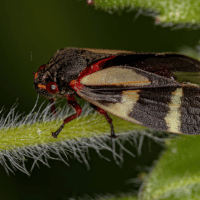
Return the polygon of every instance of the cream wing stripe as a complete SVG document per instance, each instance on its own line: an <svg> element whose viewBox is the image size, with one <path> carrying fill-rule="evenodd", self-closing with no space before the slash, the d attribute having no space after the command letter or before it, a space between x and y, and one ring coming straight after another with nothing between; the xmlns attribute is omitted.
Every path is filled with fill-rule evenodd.
<svg viewBox="0 0 200 200"><path fill-rule="evenodd" d="M142 86L151 84L150 80L146 77L142 75L141 75L132 69L120 67L110 67L105 69L104 69L88 75L82 78L80 82L81 84L86 85L94 85L98 86L109 85L114 86L112 85L118 86L122 85L123 86Z"/></svg>
<svg viewBox="0 0 200 200"><path fill-rule="evenodd" d="M183 89L181 88L177 88L172 94L171 98L171 102L168 104L169 108L169 112L167 114L165 118L165 121L168 127L168 129L167 131L175 133L181 133L181 108L180 110L181 104L181 99L183 96Z"/></svg>
<svg viewBox="0 0 200 200"><path fill-rule="evenodd" d="M127 91L123 91L122 95L122 99L121 102L117 103L109 103L105 105L96 101L93 101L88 98L80 92L77 92L79 96L104 110L114 115L119 117L136 124L142 125L142 123L131 117L129 117L129 114L132 110L134 106L137 102L139 98L139 93L138 95L139 90L131 90Z"/></svg>

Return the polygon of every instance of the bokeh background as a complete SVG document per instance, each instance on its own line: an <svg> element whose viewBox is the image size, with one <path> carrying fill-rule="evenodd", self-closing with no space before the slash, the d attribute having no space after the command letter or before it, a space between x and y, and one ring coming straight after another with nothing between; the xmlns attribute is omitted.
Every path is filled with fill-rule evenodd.
<svg viewBox="0 0 200 200"><path fill-rule="evenodd" d="M4 106L8 111L17 100L18 104L16 111L23 112L27 115L35 104L37 96L33 86L33 71L36 71L43 64L47 63L51 57L58 49L66 47L79 47L109 49L118 49L143 52L177 52L186 47L195 48L199 40L200 30L178 29L171 27L156 26L154 17L142 15L138 15L138 10L133 11L126 7L118 13L110 14L100 10L96 10L93 6L88 6L86 0L61 0L57 1L51 0L32 0L26 1L22 0L14 1L0 0L0 68L1 72L0 87L1 91L0 108ZM68 199L73 197L75 200L77 195L82 195L96 192L104 194L115 191L120 191L120 187L125 189L124 191L131 191L131 186L128 190L124 183L131 171L130 165L137 161L132 160L133 163L127 161L132 159L129 156L121 169L114 163L104 163L98 158L94 159L94 157L99 155L93 154L93 158L90 163L92 167L90 172L86 171L86 167L74 160L71 161L71 167L66 168L64 164L53 163L50 160L51 169L41 166L41 169L36 169L30 178L20 172L8 177L3 168L0 171L2 179L0 186L1 190L0 197L5 197L9 199ZM149 159L143 162L144 165L150 165L157 156L158 147L151 151L152 156L146 155ZM116 174L121 174L122 179L114 180ZM59 189L64 182L65 182L65 189ZM45 99L40 98L38 106ZM52 174L56 169L58 174ZM106 177L113 181L107 181Z"/></svg>

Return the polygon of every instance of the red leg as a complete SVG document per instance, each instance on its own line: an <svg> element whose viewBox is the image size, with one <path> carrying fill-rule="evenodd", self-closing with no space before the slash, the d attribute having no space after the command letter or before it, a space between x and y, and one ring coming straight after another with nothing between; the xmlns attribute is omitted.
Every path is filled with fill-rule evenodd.
<svg viewBox="0 0 200 200"><path fill-rule="evenodd" d="M55 117L57 116L56 113L56 109L55 104L53 104L55 101L52 97L49 101L51 105L52 103L51 108L51 113L53 113Z"/></svg>
<svg viewBox="0 0 200 200"><path fill-rule="evenodd" d="M113 138L117 138L116 134L115 136L114 128L112 122L112 120L106 112L102 109L92 104L90 105L101 114L104 115L104 116L109 124L110 124L111 132L111 133L110 137Z"/></svg>
<svg viewBox="0 0 200 200"><path fill-rule="evenodd" d="M73 115L64 119L63 123L59 129L55 132L52 132L52 137L57 138L58 135L64 127L65 124L76 118L81 115L82 110L80 106L77 102L73 95L67 95L68 103L71 107L75 109L76 113L76 114Z"/></svg>

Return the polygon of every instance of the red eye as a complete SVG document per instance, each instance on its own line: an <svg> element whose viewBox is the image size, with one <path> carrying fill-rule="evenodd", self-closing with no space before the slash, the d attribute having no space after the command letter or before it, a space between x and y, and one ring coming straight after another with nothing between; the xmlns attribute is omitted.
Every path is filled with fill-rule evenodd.
<svg viewBox="0 0 200 200"><path fill-rule="evenodd" d="M49 93L54 94L58 92L59 92L58 88L55 82L50 82L46 85L46 89Z"/></svg>

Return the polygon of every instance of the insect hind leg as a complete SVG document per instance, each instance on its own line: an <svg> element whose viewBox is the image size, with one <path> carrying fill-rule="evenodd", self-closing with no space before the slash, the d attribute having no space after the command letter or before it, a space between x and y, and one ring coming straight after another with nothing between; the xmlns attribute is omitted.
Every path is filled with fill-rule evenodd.
<svg viewBox="0 0 200 200"><path fill-rule="evenodd" d="M113 125L112 120L106 112L102 109L92 104L90 104L91 106L92 107L101 114L104 115L104 116L109 124L110 124L111 131L111 135L108 137L113 138L117 138L117 136L115 134Z"/></svg>

